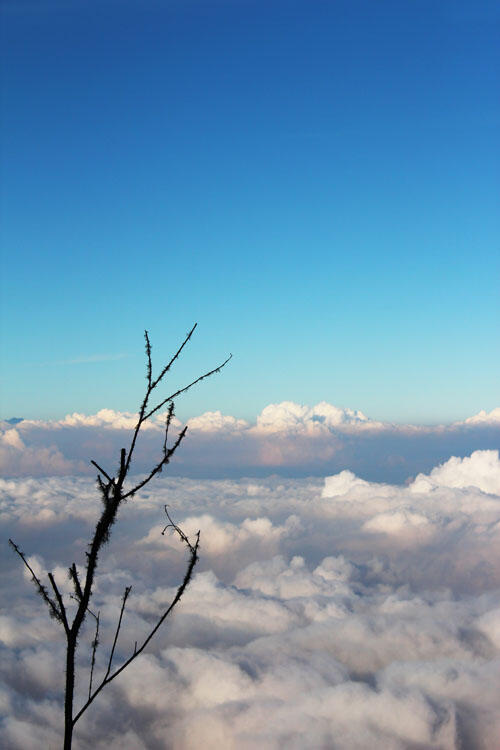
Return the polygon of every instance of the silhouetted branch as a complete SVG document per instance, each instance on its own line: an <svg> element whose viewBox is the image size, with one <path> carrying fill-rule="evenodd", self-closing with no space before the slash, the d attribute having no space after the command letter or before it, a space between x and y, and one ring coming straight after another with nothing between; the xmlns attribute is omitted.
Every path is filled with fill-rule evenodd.
<svg viewBox="0 0 500 750"><path fill-rule="evenodd" d="M90 698L92 691L92 685L96 654L97 648L99 644L99 633L100 615L99 611L96 616L89 608L89 613L95 618L96 622L96 630L94 639L92 643L92 653L90 675L89 682L89 686L88 697Z"/></svg>
<svg viewBox="0 0 500 750"><path fill-rule="evenodd" d="M224 366L233 358L231 353L230 356L219 366L199 377L186 386L180 389L169 396L160 403L144 416L143 421L145 421L151 417L155 413L167 403L173 401L178 396L184 393L203 380L221 371Z"/></svg>
<svg viewBox="0 0 500 750"><path fill-rule="evenodd" d="M109 476L107 472L103 469L93 460L89 462L94 465L98 470L100 473L104 475L110 484L114 484L115 480Z"/></svg>
<svg viewBox="0 0 500 750"><path fill-rule="evenodd" d="M151 346L148 332L145 331L147 365L146 370L147 386L128 450L121 449L118 473L116 478L109 475L94 459L90 462L98 470L97 483L103 502L103 507L86 552L86 565L84 573L80 578L75 562L68 568L69 577L73 584L74 594L69 595L77 604L72 624L68 621L67 612L63 599L52 573L47 574L55 596L53 600L17 545L10 538L9 542L28 570L39 593L49 608L51 616L63 624L67 641L66 657L65 718L64 750L71 750L73 729L76 722L105 686L119 675L145 648L182 596L191 578L198 556L200 531L197 535L194 544L170 518L166 505L165 510L169 523L162 533L171 526L188 548L190 554L184 578L177 590L174 599L140 646L135 642L134 652L119 668L111 672L127 600L132 587L125 588L118 621L105 675L98 687L93 689L96 655L99 642L100 614L95 615L89 607L93 591L100 551L109 538L121 504L150 482L169 462L186 435L187 425L182 429L170 449L167 444L169 430L174 414L174 398L184 393L201 381L219 372L231 360L232 354L220 365L197 378L148 410L151 393L160 384L191 338L196 327L195 323L173 356L157 377L153 380L152 369ZM148 419L167 403L169 404L165 427L165 435L162 447L162 457L142 480L124 493L123 487L128 475L137 440L142 426ZM89 612L96 619L96 633L91 645L91 661L88 696L87 702L74 717L73 708L75 681L75 658L78 641L82 626Z"/></svg>
<svg viewBox="0 0 500 750"><path fill-rule="evenodd" d="M74 562L71 567L68 569L69 573L69 577L72 581L74 586L75 594L78 601L82 600L83 594L80 581L78 575L77 568Z"/></svg>
<svg viewBox="0 0 500 750"><path fill-rule="evenodd" d="M197 326L197 323L195 323L190 331L189 331L181 345L177 351L168 363L163 369L160 374L155 381L151 384L151 391L158 385L165 375L170 369L173 364L178 358L184 348L191 338Z"/></svg>
<svg viewBox="0 0 500 750"><path fill-rule="evenodd" d="M190 550L190 557L184 578L177 590L174 598L168 608L161 616L156 624L145 639L139 648L135 642L134 652L131 655L115 672L108 676L108 672L101 683L75 716L73 722L74 725L105 686L113 680L137 658L147 646L158 630L179 601L191 579L194 568L198 559L198 551L200 539L200 530L196 535L196 542L192 544L178 526L172 522L166 510L170 522L166 528L171 526L180 536L183 542L187 544Z"/></svg>
<svg viewBox="0 0 500 750"><path fill-rule="evenodd" d="M162 471L163 466L169 463L171 457L176 451L183 439L187 431L187 427L186 425L178 436L176 441L172 447L166 452L161 460L144 480L140 482L132 489L123 494L123 499L126 499L134 494L143 487L158 473Z"/></svg>
<svg viewBox="0 0 500 750"><path fill-rule="evenodd" d="M66 610L60 593L52 573L48 572L48 577L51 584L57 600L59 606L59 610L61 617L61 621L64 627L66 632L68 632L69 628L67 619L66 614Z"/></svg>
<svg viewBox="0 0 500 750"><path fill-rule="evenodd" d="M147 373L148 389L151 390L152 376L152 370L151 351L151 347L148 332L146 329L145 334L146 347L147 363Z"/></svg>
<svg viewBox="0 0 500 750"><path fill-rule="evenodd" d="M172 402L169 407L167 416L166 421L165 430L165 434L163 448L163 455L166 456L167 452L167 446L168 434L171 421L174 415L174 402Z"/></svg>
<svg viewBox="0 0 500 750"><path fill-rule="evenodd" d="M113 643L109 658L107 669L104 679L105 682L111 670L112 662L121 626L123 616L127 600L129 595L132 588L131 586L125 588L124 594L122 598L122 603L118 623L116 629Z"/></svg>
<svg viewBox="0 0 500 750"><path fill-rule="evenodd" d="M49 608L51 617L62 623L62 617L54 601L50 597L45 586L41 582L30 565L28 563L24 554L11 538L9 538L9 544L19 556L30 573L34 582L38 592Z"/></svg>

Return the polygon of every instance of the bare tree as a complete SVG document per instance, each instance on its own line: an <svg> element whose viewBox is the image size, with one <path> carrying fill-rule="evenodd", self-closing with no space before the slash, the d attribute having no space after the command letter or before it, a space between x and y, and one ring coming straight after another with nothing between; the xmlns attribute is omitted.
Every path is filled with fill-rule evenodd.
<svg viewBox="0 0 500 750"><path fill-rule="evenodd" d="M69 577L73 587L71 598L75 601L76 611L71 621L70 613L52 573L47 574L52 592L41 582L18 545L9 538L9 543L22 560L31 575L38 592L48 607L50 616L62 625L67 640L66 658L64 750L71 749L75 724L103 689L132 663L143 651L181 598L191 578L198 556L200 532L198 532L193 543L172 520L165 505L168 523L163 532L170 527L176 532L190 553L184 577L172 601L139 646L136 641L133 653L118 667L114 667L113 660L125 609L132 586L125 587L119 616L105 672L100 682L94 683L96 653L99 642L100 616L92 611L89 607L93 591L99 555L102 547L108 541L120 507L123 503L151 481L167 465L186 435L187 427L183 428L169 448L167 443L169 431L174 415L174 400L205 378L219 372L228 362L232 355L216 368L198 377L190 383L152 405L150 397L163 380L193 335L195 324L169 362L163 368L157 377L153 378L150 340L147 330L145 334L147 363L147 386L128 450L121 449L118 472L114 476L106 471L95 461L90 461L98 471L97 484L103 505L102 511L86 553L86 565L84 575L80 577L75 562L69 568ZM129 475L135 449L142 426L163 407L168 407L161 457L144 478L129 486L126 481ZM95 636L91 645L91 661L88 696L82 707L74 714L75 659L79 636L88 613L95 619Z"/></svg>

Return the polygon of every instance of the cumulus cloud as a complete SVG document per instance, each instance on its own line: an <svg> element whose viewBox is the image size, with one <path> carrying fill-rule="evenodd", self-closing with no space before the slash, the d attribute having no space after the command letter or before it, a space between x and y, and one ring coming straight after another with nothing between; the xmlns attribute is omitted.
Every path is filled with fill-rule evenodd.
<svg viewBox="0 0 500 750"><path fill-rule="evenodd" d="M463 424L482 424L487 423L496 424L500 422L500 407L498 407L489 412L489 413L484 410L482 410L476 415L470 417L464 420ZM461 424L459 421L457 424Z"/></svg>
<svg viewBox="0 0 500 750"><path fill-rule="evenodd" d="M234 433L244 430L248 427L248 423L244 420L229 416L224 415L219 411L207 412L197 417L189 419L187 422L188 429L198 431L211 433L215 432Z"/></svg>
<svg viewBox="0 0 500 750"><path fill-rule="evenodd" d="M381 427L382 423L371 420L361 412L346 408L340 408L323 401L313 407L304 406L288 401L277 404L271 404L266 407L257 418L255 431L269 433L321 433L332 428L349 427L376 429Z"/></svg>
<svg viewBox="0 0 500 750"><path fill-rule="evenodd" d="M18 430L12 427L0 433L0 472L13 476L36 474L70 474L84 469L81 461L66 458L56 445L39 446L31 445L26 445Z"/></svg>
<svg viewBox="0 0 500 750"><path fill-rule="evenodd" d="M347 469L322 479L285 478L204 480L170 477L159 480L125 506L103 557L93 606L101 611L102 628L97 670L104 670L125 585L134 584L116 654L118 664L172 599L185 565L182 545L174 534L162 535L164 502L188 535L201 530L201 558L193 580L175 614L141 658L108 687L76 727L78 748L261 749L328 747L407 750L411 747L492 750L500 733L500 462L498 451L486 450L448 459L405 485L367 481ZM63 634L45 611L16 557L4 556L4 609L0 616L1 672L0 704L4 746L9 750L61 744ZM68 595L67 565L75 559L83 564L86 543L100 508L92 478L78 477L11 478L0 483L0 520L4 537L13 536L27 553L38 574L50 569ZM88 687L89 644L93 636L90 625L81 640L77 704L81 702ZM11 434L9 445L15 451L19 436Z"/></svg>
<svg viewBox="0 0 500 750"><path fill-rule="evenodd" d="M433 469L428 477L421 475L417 477L413 485L414 489L418 491L423 488L426 483L431 486L439 486L464 488L469 486L476 487L487 493L500 495L500 463L498 450L490 450L486 451L475 451L470 456L462 458L452 457L445 463Z"/></svg>
<svg viewBox="0 0 500 750"><path fill-rule="evenodd" d="M497 408L488 414L483 412L462 422L431 427L376 422L357 410L342 408L323 402L311 407L287 401L266 406L253 423L217 411L207 412L187 421L188 435L180 451L173 459L170 471L181 476L215 477L232 476L265 476L273 472L291 476L324 475L349 470L370 481L404 482L411 476L428 472L451 455L463 457L475 450L498 450L500 446L500 423ZM71 414L60 420L50 422L24 420L15 425L0 423L0 456L2 472L8 476L90 473L91 469L89 461L96 456L114 466L121 448L129 442L138 414L102 409L95 415ZM134 466L136 473L150 468L151 457L159 455L166 414L159 414L146 424L137 448ZM176 418L172 425L173 431L181 429L181 424Z"/></svg>

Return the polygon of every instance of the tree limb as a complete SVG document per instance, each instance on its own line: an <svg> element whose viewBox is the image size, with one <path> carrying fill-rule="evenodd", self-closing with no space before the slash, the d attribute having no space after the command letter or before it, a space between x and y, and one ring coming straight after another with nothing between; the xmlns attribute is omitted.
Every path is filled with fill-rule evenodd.
<svg viewBox="0 0 500 750"><path fill-rule="evenodd" d="M9 538L9 543L22 560L24 564L29 571L31 575L39 594L43 599L49 608L51 616L58 621L62 623L62 616L55 603L50 597L45 586L40 581L27 561L24 554L11 538Z"/></svg>
<svg viewBox="0 0 500 750"><path fill-rule="evenodd" d="M95 699L102 689L113 680L137 658L141 654L170 613L174 608L181 598L192 576L192 573L198 559L198 551L200 539L200 530L196 535L196 540L193 545L188 541L186 536L175 524L171 523L170 525L181 535L181 539L188 544L190 551L190 556L188 566L183 580L178 588L174 599L145 639L140 647L135 646L134 651L130 657L114 672L110 675L105 677L76 715L73 720L73 726L85 711Z"/></svg>

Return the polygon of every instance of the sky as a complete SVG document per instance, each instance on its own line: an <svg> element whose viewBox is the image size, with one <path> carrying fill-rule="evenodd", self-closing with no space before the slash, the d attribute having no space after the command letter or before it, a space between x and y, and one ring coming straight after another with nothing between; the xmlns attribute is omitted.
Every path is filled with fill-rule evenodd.
<svg viewBox="0 0 500 750"><path fill-rule="evenodd" d="M69 413L97 414L100 410L135 411L144 385L143 330L150 330L156 366L169 357L195 321L200 326L173 378L175 387L234 355L229 367L180 401L176 412L182 420L215 410L251 421L269 404L292 402L312 406L321 402L361 411L374 420L418 424L452 422L499 406L500 261L499 242L499 7L495 2L398 2L291 0L136 0L1 1L2 107L1 139L2 361L0 417L59 420Z"/></svg>
<svg viewBox="0 0 500 750"><path fill-rule="evenodd" d="M186 426L188 434L165 471L124 504L100 560L92 600L101 624L94 678L104 675L125 586L132 586L113 660L121 664L172 600L185 572L186 548L165 528L164 504L190 540L201 531L200 558L181 602L138 660L108 687L76 726L75 744L82 750L266 750L338 747L347 750L492 750L500 735L500 251L499 244L500 6L492 1L436 0L0 0L1 101L0 138L1 343L0 404L0 538L15 540L44 584L52 570L69 612L73 605L66 571L73 561L84 575L85 551L101 507L92 459L114 477L120 449L130 445L146 383L144 329L151 338L154 378L197 321L199 325L151 405L234 355L221 372L191 389L176 405L168 446ZM0 729L6 750L61 746L64 639L11 548L0 543ZM125 489L144 479L163 455L166 403L141 428ZM79 639L76 706L86 700L93 630L89 619Z"/></svg>

